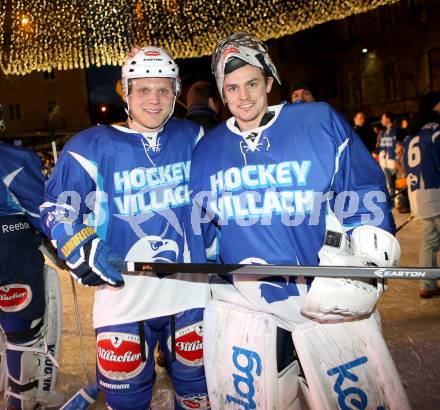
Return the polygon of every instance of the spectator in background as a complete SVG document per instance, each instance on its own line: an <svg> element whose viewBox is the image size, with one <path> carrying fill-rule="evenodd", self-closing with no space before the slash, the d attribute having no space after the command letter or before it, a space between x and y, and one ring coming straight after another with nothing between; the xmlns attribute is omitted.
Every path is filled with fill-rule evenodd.
<svg viewBox="0 0 440 410"><path fill-rule="evenodd" d="M398 129L395 125L395 118L394 114L390 112L382 113L381 123L385 128L379 142L379 163L385 173L387 185L390 196L393 196L395 192L395 183L397 166L396 159L396 145Z"/></svg>
<svg viewBox="0 0 440 410"><path fill-rule="evenodd" d="M47 177L49 177L54 166L54 160L51 156L46 154L42 154L43 172L43 174Z"/></svg>
<svg viewBox="0 0 440 410"><path fill-rule="evenodd" d="M186 114L186 119L193 121L203 126L206 132L218 124L217 117L220 105L219 98L216 86L206 81L198 81L191 86L187 94L187 102L188 110Z"/></svg>
<svg viewBox="0 0 440 410"><path fill-rule="evenodd" d="M308 81L300 81L295 83L294 83L291 89L291 100L293 104L298 101L309 102L315 102L317 99L317 93L316 89L313 84Z"/></svg>
<svg viewBox="0 0 440 410"><path fill-rule="evenodd" d="M358 134L368 150L371 154L375 150L376 146L376 135L372 127L367 123L366 119L366 115L362 112L357 112L353 119L354 123L353 130Z"/></svg>
<svg viewBox="0 0 440 410"><path fill-rule="evenodd" d="M408 196L407 185L407 174L404 165L404 147L403 143L408 133L408 129L410 122L410 116L403 116L400 121L400 125L397 129L396 142L396 177L395 186L398 191L401 191L397 198L397 210L401 213L410 213L410 205Z"/></svg>
<svg viewBox="0 0 440 410"><path fill-rule="evenodd" d="M398 126L397 139L398 142L403 142L408 134L408 128L410 124L410 117L408 116L403 116L401 120L400 121L400 125Z"/></svg>
<svg viewBox="0 0 440 410"><path fill-rule="evenodd" d="M378 162L379 162L379 158L378 153L380 140L382 136L384 131L384 127L379 123L377 123L373 125L373 131L375 132L376 136L376 142L374 151L372 153L373 158Z"/></svg>
<svg viewBox="0 0 440 410"><path fill-rule="evenodd" d="M376 151L377 151L379 146L380 140L383 134L384 130L384 128L381 123L377 123L373 125L373 131L375 132L376 136Z"/></svg>
<svg viewBox="0 0 440 410"><path fill-rule="evenodd" d="M410 205L408 196L407 185L407 175L406 170L404 164L404 146L402 142L398 141L396 143L396 175L395 188L399 191L401 191L397 198L397 209L399 213L410 213Z"/></svg>
<svg viewBox="0 0 440 410"><path fill-rule="evenodd" d="M404 134L408 131L408 128L410 124L410 118L406 116L402 118L401 121L400 127Z"/></svg>
<svg viewBox="0 0 440 410"><path fill-rule="evenodd" d="M419 255L419 262L422 267L437 267L437 253L440 249L440 92L426 94L420 105L419 109L409 130L409 134L405 141L405 166L408 173L408 182L410 203L412 212L421 220L422 234ZM429 298L435 295L440 295L440 289L436 280L421 280L419 295L423 298Z"/></svg>

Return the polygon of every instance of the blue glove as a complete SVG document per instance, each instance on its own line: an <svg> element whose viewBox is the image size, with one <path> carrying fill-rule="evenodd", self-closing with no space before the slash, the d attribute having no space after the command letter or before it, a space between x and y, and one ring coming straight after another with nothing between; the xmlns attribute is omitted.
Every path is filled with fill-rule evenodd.
<svg viewBox="0 0 440 410"><path fill-rule="evenodd" d="M103 241L98 238L94 238L78 249L66 262L72 275L78 283L87 286L97 286L107 284L116 287L120 287L125 283L120 273L113 268L107 261L121 259L107 247Z"/></svg>
<svg viewBox="0 0 440 410"><path fill-rule="evenodd" d="M97 286L107 284L116 287L121 287L124 283L122 275L109 264L108 260L119 260L120 258L108 248L103 241L98 238L95 231L90 227L83 225L69 226L73 231L71 235L66 234L64 228L60 229L54 230L53 238L57 240L57 247L59 256L64 259L72 275L78 283L87 286Z"/></svg>

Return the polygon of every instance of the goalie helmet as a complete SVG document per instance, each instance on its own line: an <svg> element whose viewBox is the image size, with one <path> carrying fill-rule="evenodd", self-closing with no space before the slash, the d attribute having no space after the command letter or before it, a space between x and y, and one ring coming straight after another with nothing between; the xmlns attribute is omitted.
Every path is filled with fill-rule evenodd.
<svg viewBox="0 0 440 410"><path fill-rule="evenodd" d="M181 85L178 66L168 53L164 49L156 47L149 46L138 49L132 58L129 56L122 67L122 85L123 91L126 96L129 94L129 80L133 79L153 77L172 78L174 83L174 96L179 96L181 89Z"/></svg>
<svg viewBox="0 0 440 410"><path fill-rule="evenodd" d="M224 102L223 93L223 87L225 72L228 63L234 59L238 59L245 63L260 68L268 76L274 77L280 85L281 80L268 52L267 46L261 42L258 38L252 36L244 32L239 32L231 35L218 43L212 55L212 71L216 79L218 90ZM239 66L234 67L238 68Z"/></svg>

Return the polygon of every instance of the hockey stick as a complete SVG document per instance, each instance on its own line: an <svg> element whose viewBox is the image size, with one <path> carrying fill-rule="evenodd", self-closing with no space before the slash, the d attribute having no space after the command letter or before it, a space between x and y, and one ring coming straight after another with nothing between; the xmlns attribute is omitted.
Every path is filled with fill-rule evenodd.
<svg viewBox="0 0 440 410"><path fill-rule="evenodd" d="M82 329L78 299L76 289L75 282L72 276L69 274L70 278L71 286L75 311L76 322L79 335L80 343L80 347L82 355L83 363L84 370L87 383L90 384L90 381L88 372L87 359L83 334ZM54 164L56 164L58 157L57 149L56 145L56 141L52 141L52 148L54 159Z"/></svg>
<svg viewBox="0 0 440 410"><path fill-rule="evenodd" d="M396 229L396 233L400 231L403 228L416 217L413 215L412 214L409 218L398 227Z"/></svg>
<svg viewBox="0 0 440 410"><path fill-rule="evenodd" d="M202 264L174 263L161 263L110 261L113 267L125 275L132 276L150 276L156 274L170 274L177 273L200 274L212 274L225 275L229 274L248 275L275 276L296 276L346 278L359 278L370 279L374 278L395 279L440 279L440 269L432 268L399 267L393 268L367 267L331 266L317 266L277 265L251 265L229 264Z"/></svg>
<svg viewBox="0 0 440 410"><path fill-rule="evenodd" d="M402 193L408 190L408 188L406 187L404 188L403 188L400 190L396 192L392 195L391 194L390 199L392 199L396 197Z"/></svg>

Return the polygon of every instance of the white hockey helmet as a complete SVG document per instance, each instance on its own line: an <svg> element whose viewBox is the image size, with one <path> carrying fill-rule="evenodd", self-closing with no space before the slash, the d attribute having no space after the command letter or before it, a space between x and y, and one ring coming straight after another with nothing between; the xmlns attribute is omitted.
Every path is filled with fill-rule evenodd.
<svg viewBox="0 0 440 410"><path fill-rule="evenodd" d="M267 46L257 38L244 32L237 32L220 41L217 45L212 56L212 71L215 77L220 95L221 95L224 102L223 93L223 87L226 65L233 59L239 59L246 63L260 68L268 76L274 77L280 85L281 81L276 68L271 59L268 52Z"/></svg>
<svg viewBox="0 0 440 410"><path fill-rule="evenodd" d="M174 96L179 97L181 90L181 83L179 75L179 69L176 63L164 49L158 47L148 46L139 49L134 56L128 57L123 66L122 67L122 88L125 95L127 96L129 91L129 80L133 79L142 78L155 77L172 78L174 81Z"/></svg>

